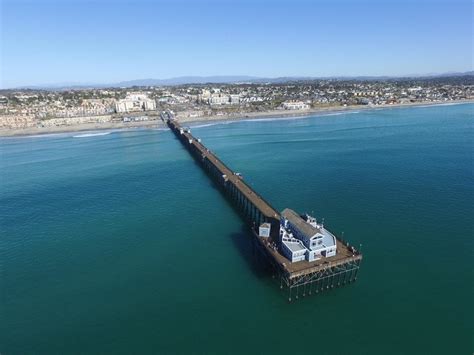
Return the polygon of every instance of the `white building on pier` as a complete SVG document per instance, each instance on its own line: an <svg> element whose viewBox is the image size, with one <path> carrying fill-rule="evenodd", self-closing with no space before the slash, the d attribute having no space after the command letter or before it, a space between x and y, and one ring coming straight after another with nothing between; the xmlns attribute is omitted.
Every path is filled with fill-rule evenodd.
<svg viewBox="0 0 474 355"><path fill-rule="evenodd" d="M334 235L324 228L323 224L317 224L316 219L308 215L304 219L291 209L286 209L281 213L280 230L280 235L283 254L292 262L304 260L311 261L319 260L324 257L328 257L335 256L337 251L337 241ZM301 248L304 248L304 254ZM304 257L300 257L303 253Z"/></svg>

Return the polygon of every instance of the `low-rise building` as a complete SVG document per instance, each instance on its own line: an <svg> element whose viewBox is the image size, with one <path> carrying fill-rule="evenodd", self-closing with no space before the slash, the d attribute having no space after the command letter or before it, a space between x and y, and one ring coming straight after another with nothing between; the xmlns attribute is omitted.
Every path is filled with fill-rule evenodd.
<svg viewBox="0 0 474 355"><path fill-rule="evenodd" d="M281 247L282 254L292 262L296 262L305 260L307 251L307 249L300 240L294 238L290 233L282 237L282 249Z"/></svg>
<svg viewBox="0 0 474 355"><path fill-rule="evenodd" d="M304 257L308 261L314 261L326 257L335 256L337 251L337 243L336 238L333 234L326 230L322 224L318 224L315 218L305 214L304 219L294 211L290 209L286 209L281 213L280 230L280 234L282 245L282 250L286 251L291 257L286 256L291 260L299 259L300 249L296 248L294 239L299 240L305 249Z"/></svg>
<svg viewBox="0 0 474 355"><path fill-rule="evenodd" d="M287 101L282 104L282 107L287 110L305 110L310 108L310 105L302 101Z"/></svg>
<svg viewBox="0 0 474 355"><path fill-rule="evenodd" d="M271 225L270 223L262 223L259 227L259 236L262 237L266 238L270 237Z"/></svg>
<svg viewBox="0 0 474 355"><path fill-rule="evenodd" d="M231 94L230 96L229 94L229 103L232 105L238 105L240 102L240 95L235 94Z"/></svg>
<svg viewBox="0 0 474 355"><path fill-rule="evenodd" d="M209 98L209 103L211 106L218 105L226 105L230 103L230 99L228 95L214 94Z"/></svg>

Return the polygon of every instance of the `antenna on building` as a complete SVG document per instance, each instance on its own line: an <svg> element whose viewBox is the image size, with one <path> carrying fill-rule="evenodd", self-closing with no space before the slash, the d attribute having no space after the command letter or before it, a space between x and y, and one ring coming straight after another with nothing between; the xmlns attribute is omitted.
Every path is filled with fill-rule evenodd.
<svg viewBox="0 0 474 355"><path fill-rule="evenodd" d="M321 224L324 229L324 218L323 216Z"/></svg>

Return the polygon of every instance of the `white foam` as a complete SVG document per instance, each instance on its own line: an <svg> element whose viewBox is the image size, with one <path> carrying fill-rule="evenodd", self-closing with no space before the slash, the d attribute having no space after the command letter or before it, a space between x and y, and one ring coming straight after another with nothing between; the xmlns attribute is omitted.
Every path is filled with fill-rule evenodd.
<svg viewBox="0 0 474 355"><path fill-rule="evenodd" d="M437 103L422 105L414 105L411 107L421 107L423 108L437 106L451 106L455 105L466 104L465 102L455 102L451 103L447 102L449 103Z"/></svg>
<svg viewBox="0 0 474 355"><path fill-rule="evenodd" d="M45 133L30 135L29 134L23 135L16 135L0 137L2 139L22 139L41 138L54 138L67 137L70 135L66 132L61 132L57 133Z"/></svg>
<svg viewBox="0 0 474 355"><path fill-rule="evenodd" d="M87 133L78 135L74 135L73 138L84 138L88 137L103 136L110 134L112 132L99 132L95 133Z"/></svg>
<svg viewBox="0 0 474 355"><path fill-rule="evenodd" d="M361 112L359 111L339 111L337 112L318 112L310 113L298 116L293 116L271 117L272 116L258 118L254 118L248 117L240 119L234 119L232 118L224 120L216 120L213 122L199 124L199 123L194 124L190 123L189 126L193 128L200 128L218 125L222 125L231 124L242 122L266 122L283 121L296 120L308 118L313 117L334 116L350 114L356 114Z"/></svg>
<svg viewBox="0 0 474 355"><path fill-rule="evenodd" d="M243 122L269 122L278 121L293 120L307 118L313 115L306 115L304 116L294 116L267 118L253 118L233 119L233 118L225 120L217 120L213 122L192 125L194 124L191 123L188 125L192 128L200 128L218 125L225 125L238 123Z"/></svg>
<svg viewBox="0 0 474 355"><path fill-rule="evenodd" d="M212 123L200 124L195 124L197 125L190 124L189 127L194 128L200 128L212 126L220 124L224 124L227 122L221 121L216 121Z"/></svg>
<svg viewBox="0 0 474 355"><path fill-rule="evenodd" d="M351 114L356 114L361 112L359 111L342 111L340 112L319 113L314 115L315 116L335 116Z"/></svg>

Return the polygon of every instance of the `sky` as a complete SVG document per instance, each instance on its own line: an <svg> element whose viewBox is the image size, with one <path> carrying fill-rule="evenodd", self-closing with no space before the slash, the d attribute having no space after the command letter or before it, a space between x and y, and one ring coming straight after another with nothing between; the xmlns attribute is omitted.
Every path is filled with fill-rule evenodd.
<svg viewBox="0 0 474 355"><path fill-rule="evenodd" d="M127 0L0 0L0 88L7 88L30 85L96 83L111 84L126 80L151 78L162 79L182 76L245 75L264 77L299 76L338 76L381 75L401 76L405 75L468 71L473 70L473 5L471 0L277 0L270 1L260 0Z"/></svg>

